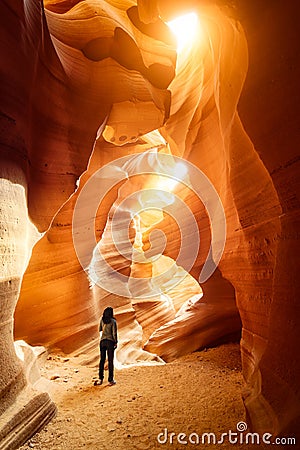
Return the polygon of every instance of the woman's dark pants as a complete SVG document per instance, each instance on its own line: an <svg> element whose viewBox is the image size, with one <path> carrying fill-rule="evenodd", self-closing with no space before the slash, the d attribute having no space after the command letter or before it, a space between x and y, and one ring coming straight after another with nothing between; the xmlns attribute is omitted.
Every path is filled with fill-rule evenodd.
<svg viewBox="0 0 300 450"><path fill-rule="evenodd" d="M108 380L109 382L113 381L114 377L114 345L115 345L113 341L106 339L104 339L100 341L100 354L99 375L99 379L103 380L104 378L104 367L106 358L106 354L107 352L108 362L108 367L109 373Z"/></svg>

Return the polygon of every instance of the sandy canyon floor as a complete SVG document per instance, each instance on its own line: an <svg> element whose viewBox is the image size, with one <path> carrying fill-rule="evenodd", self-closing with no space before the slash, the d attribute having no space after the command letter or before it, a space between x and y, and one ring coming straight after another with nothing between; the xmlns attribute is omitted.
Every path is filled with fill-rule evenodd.
<svg viewBox="0 0 300 450"><path fill-rule="evenodd" d="M97 369L80 365L79 358L60 355L50 355L41 368L42 375L47 379L48 388L58 408L57 416L39 433L21 447L23 450L33 448L37 450L70 450L89 449L93 450L160 449L209 448L236 449L241 448L262 448L264 446L233 444L225 437L224 442L213 445L213 441L208 445L208 437L201 443L203 433L214 433L219 442L223 433L236 432L238 422L246 422L242 398L243 382L238 344L227 344L218 347L191 354L164 365L132 367L115 371L116 385L110 387L105 379L103 386L94 386L93 382L97 375ZM186 437L179 437L179 433L185 433ZM186 444L178 442L178 437L180 441L186 441Z"/></svg>

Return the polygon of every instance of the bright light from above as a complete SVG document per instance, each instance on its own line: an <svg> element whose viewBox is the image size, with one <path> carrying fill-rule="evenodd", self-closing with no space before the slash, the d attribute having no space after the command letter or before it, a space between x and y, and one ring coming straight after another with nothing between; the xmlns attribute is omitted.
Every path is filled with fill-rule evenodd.
<svg viewBox="0 0 300 450"><path fill-rule="evenodd" d="M187 173L187 168L183 163L179 162L175 165L174 173L175 177L179 178L180 180L184 180L185 177Z"/></svg>
<svg viewBox="0 0 300 450"><path fill-rule="evenodd" d="M197 33L197 29L199 25L198 18L197 14L193 13L190 13L185 15L171 21L167 23L170 28L175 35L177 40L177 50L179 54L188 44L191 44Z"/></svg>
<svg viewBox="0 0 300 450"><path fill-rule="evenodd" d="M188 171L187 168L184 163L180 162L176 163L172 171L173 173L170 172L170 177L161 176L160 178L159 185L159 189L165 190L167 192L171 193L180 181L184 181L186 177ZM174 175L174 178L172 178L172 175Z"/></svg>

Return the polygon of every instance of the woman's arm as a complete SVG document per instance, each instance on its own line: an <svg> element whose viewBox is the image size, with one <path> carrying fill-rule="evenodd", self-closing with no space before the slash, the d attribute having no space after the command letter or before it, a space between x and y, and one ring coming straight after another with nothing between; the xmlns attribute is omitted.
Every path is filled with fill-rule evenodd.
<svg viewBox="0 0 300 450"><path fill-rule="evenodd" d="M118 342L117 329L117 323L115 319L113 321L112 330L113 338L115 343L115 347L116 347Z"/></svg>
<svg viewBox="0 0 300 450"><path fill-rule="evenodd" d="M103 322L101 318L99 328L100 335L100 339L101 339L103 331Z"/></svg>

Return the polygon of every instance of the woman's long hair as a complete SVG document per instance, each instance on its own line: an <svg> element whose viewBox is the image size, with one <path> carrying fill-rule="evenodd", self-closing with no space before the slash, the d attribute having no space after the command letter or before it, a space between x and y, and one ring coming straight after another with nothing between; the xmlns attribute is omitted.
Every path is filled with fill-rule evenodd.
<svg viewBox="0 0 300 450"><path fill-rule="evenodd" d="M112 318L113 318L113 309L112 307L109 307L105 308L105 309L103 313L102 319L104 323L105 324L106 324L110 323Z"/></svg>

